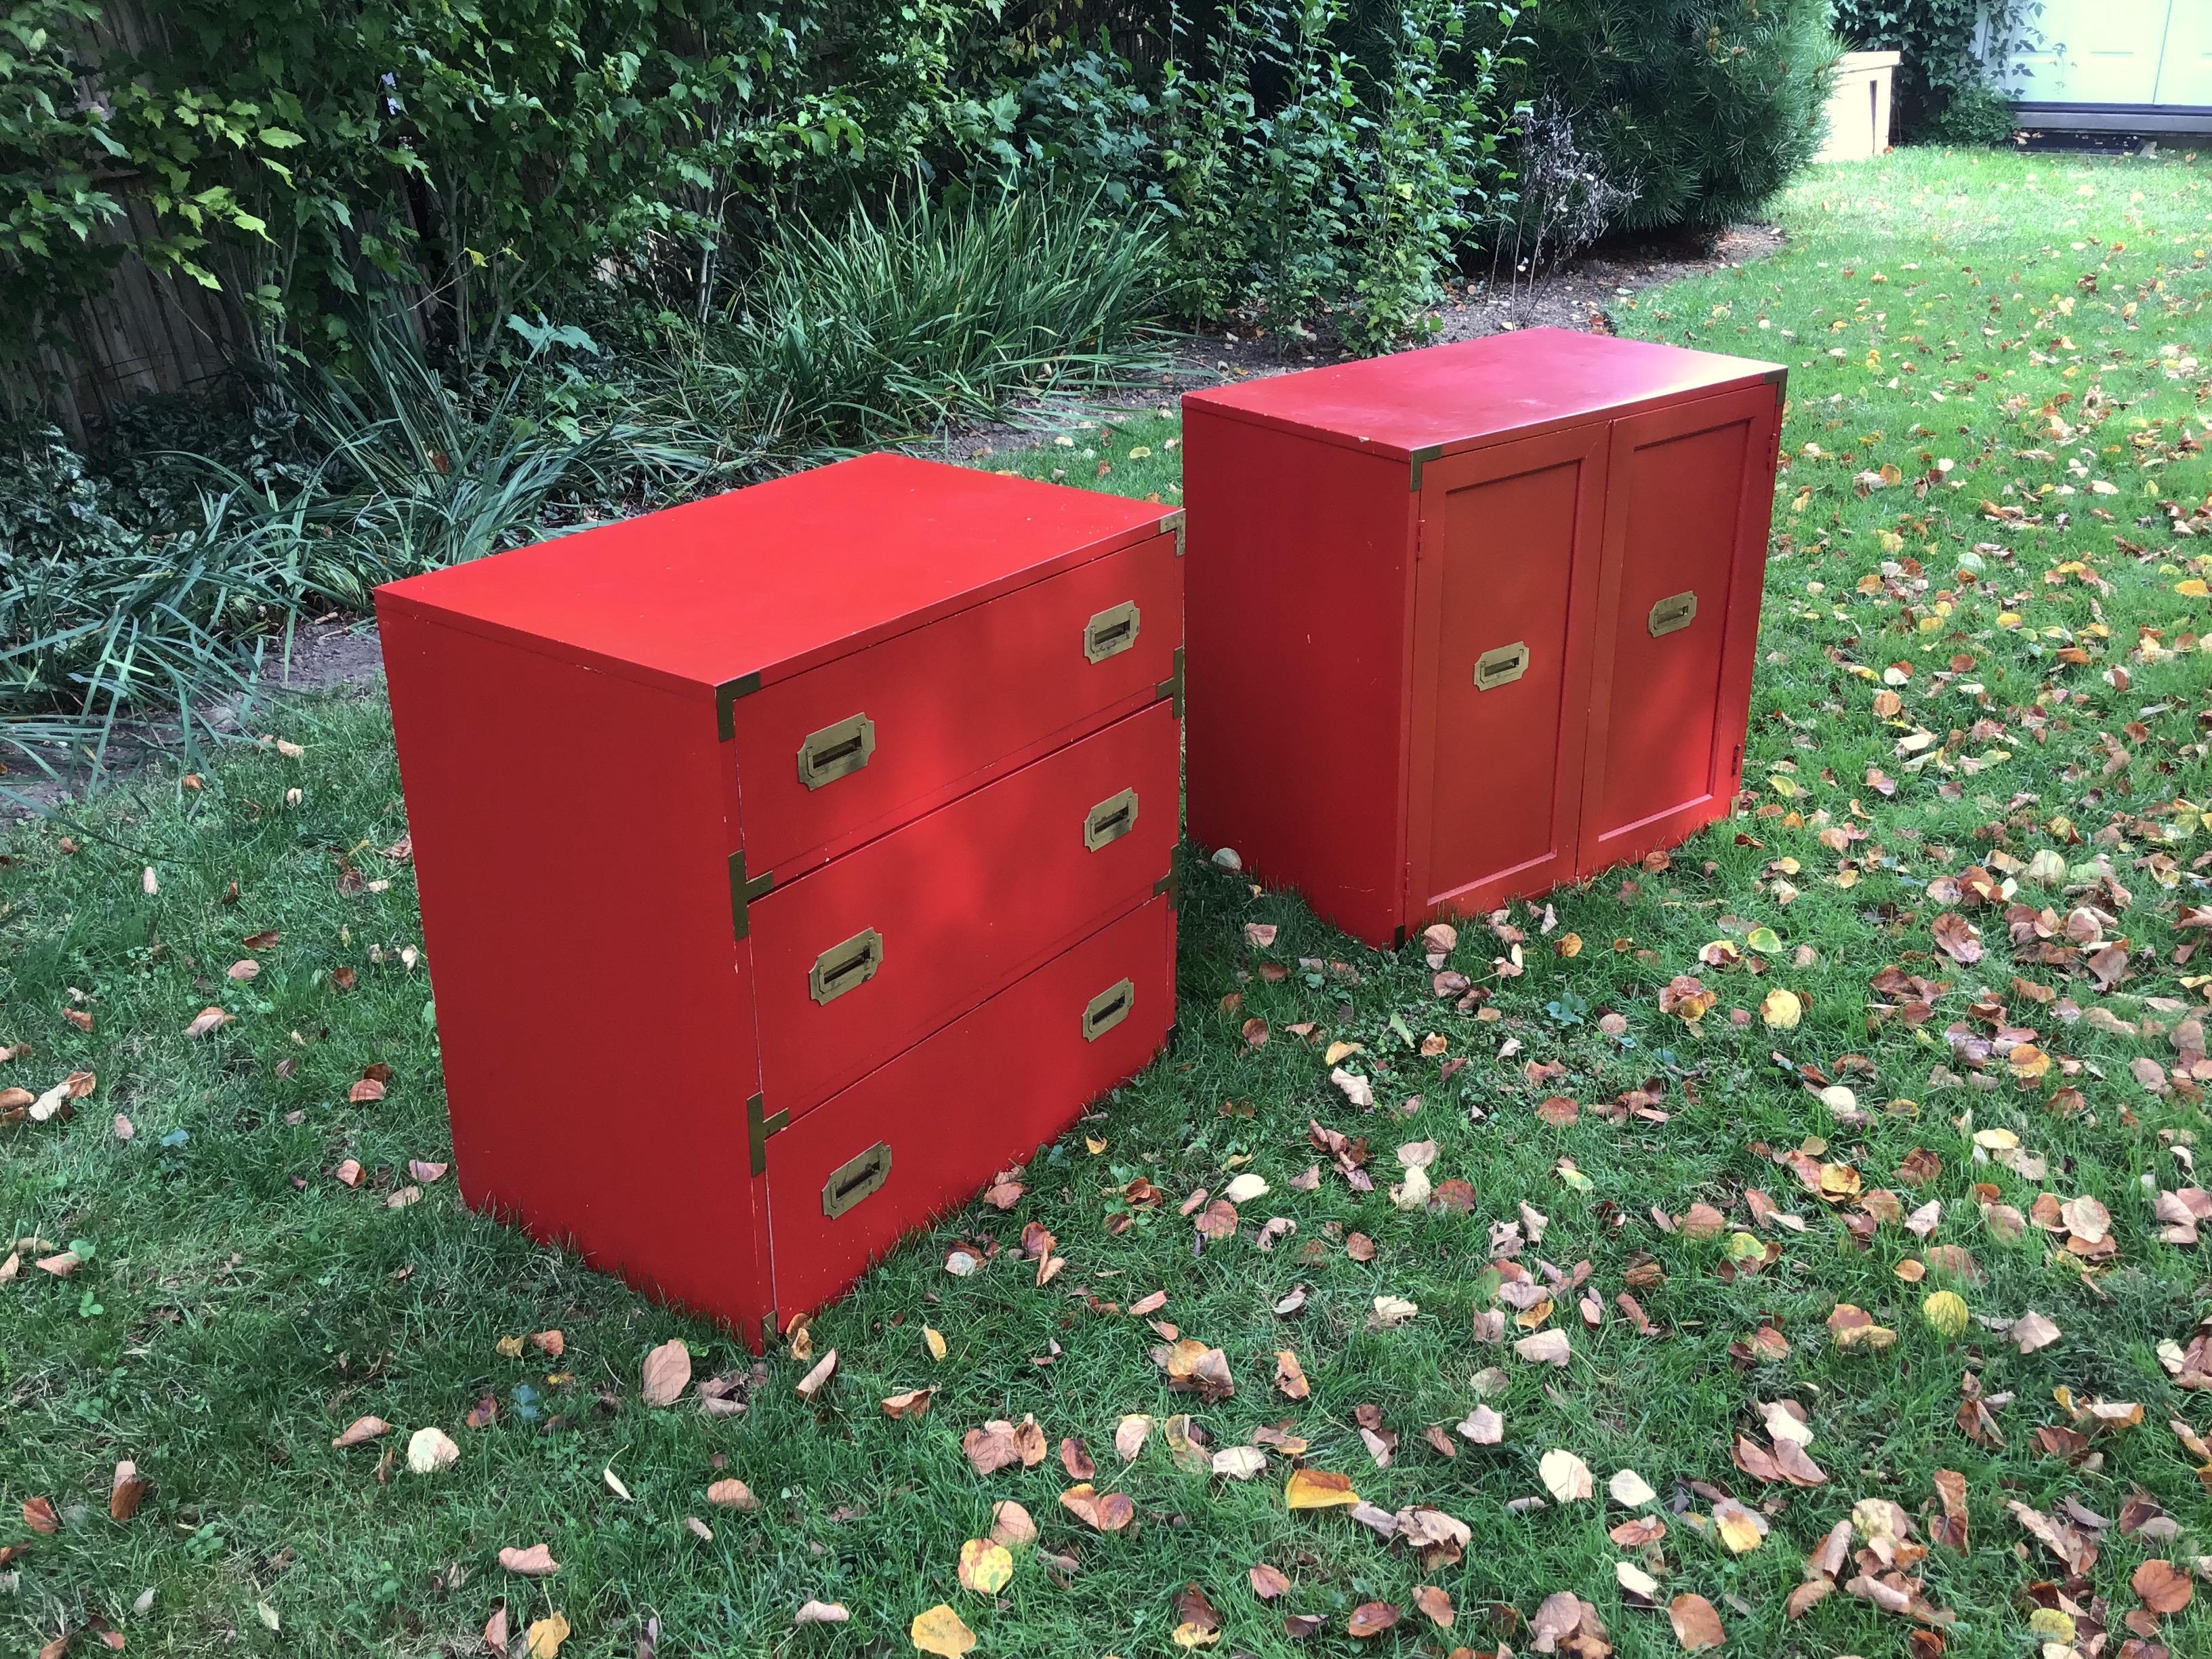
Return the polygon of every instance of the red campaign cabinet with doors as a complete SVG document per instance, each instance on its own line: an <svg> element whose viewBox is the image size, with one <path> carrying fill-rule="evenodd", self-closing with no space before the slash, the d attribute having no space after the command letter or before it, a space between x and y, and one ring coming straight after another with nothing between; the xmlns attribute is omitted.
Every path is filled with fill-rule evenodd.
<svg viewBox="0 0 2212 1659"><path fill-rule="evenodd" d="M1188 563L1188 817L1194 840L1235 849L1258 878L1301 891L1318 914L1371 944L1388 946L1437 916L1475 915L1674 843L1728 811L1741 775L1785 371L1771 364L1576 331L1533 329L1194 392L1183 399Z"/></svg>
<svg viewBox="0 0 2212 1659"><path fill-rule="evenodd" d="M436 1000L458 1172L465 1198L675 1301L724 1319L753 1343L836 1294L893 1243L1051 1139L1158 1049L1174 1018L1172 856L1178 837L1182 600L1180 514L1119 498L896 456L870 456L386 586L377 599Z"/></svg>

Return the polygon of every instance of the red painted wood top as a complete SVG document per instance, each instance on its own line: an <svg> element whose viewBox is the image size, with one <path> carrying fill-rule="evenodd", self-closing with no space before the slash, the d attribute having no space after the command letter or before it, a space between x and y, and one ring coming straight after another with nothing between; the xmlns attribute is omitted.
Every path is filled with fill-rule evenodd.
<svg viewBox="0 0 2212 1659"><path fill-rule="evenodd" d="M874 453L389 584L377 591L380 605L404 605L430 618L596 664L652 683L708 688L756 672L772 682L1156 534L1180 516L1173 507L900 455Z"/></svg>
<svg viewBox="0 0 2212 1659"><path fill-rule="evenodd" d="M1403 460L1419 452L1449 453L1510 436L1530 435L1661 402L1751 386L1784 374L1778 364L1563 329L1532 328L1188 393L1184 401L1223 414Z"/></svg>

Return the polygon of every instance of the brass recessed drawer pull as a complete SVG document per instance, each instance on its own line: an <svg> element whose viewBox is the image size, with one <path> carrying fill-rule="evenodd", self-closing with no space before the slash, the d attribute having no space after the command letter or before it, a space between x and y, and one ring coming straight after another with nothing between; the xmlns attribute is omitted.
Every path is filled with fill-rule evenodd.
<svg viewBox="0 0 2212 1659"><path fill-rule="evenodd" d="M866 768L877 745L874 723L864 714L859 714L811 733L799 746L797 760L799 781L811 790Z"/></svg>
<svg viewBox="0 0 2212 1659"><path fill-rule="evenodd" d="M1083 1013L1083 1034L1086 1041L1093 1041L1123 1021L1133 1007L1134 988L1132 980L1124 978L1090 1000Z"/></svg>
<svg viewBox="0 0 2212 1659"><path fill-rule="evenodd" d="M825 1004L866 982L879 970L884 958L884 939L877 930L870 928L820 954L809 973L810 995L817 1005Z"/></svg>
<svg viewBox="0 0 2212 1659"><path fill-rule="evenodd" d="M1139 811L1139 796L1134 788L1123 790L1093 806L1085 818L1083 838L1086 849L1094 852L1132 831L1135 826Z"/></svg>
<svg viewBox="0 0 2212 1659"><path fill-rule="evenodd" d="M1091 617L1083 630L1083 651L1087 660L1094 665L1133 647L1138 636L1140 620L1139 607L1133 602L1126 602L1101 611Z"/></svg>
<svg viewBox="0 0 2212 1659"><path fill-rule="evenodd" d="M1696 593L1692 590L1661 599L1649 612L1648 628L1650 636L1657 637L1679 630L1689 625L1697 615L1698 601Z"/></svg>
<svg viewBox="0 0 2212 1659"><path fill-rule="evenodd" d="M1522 677L1528 665L1530 652L1525 642L1516 642L1485 652L1476 661L1474 671L1474 684L1478 690L1487 690L1513 682Z"/></svg>
<svg viewBox="0 0 2212 1659"><path fill-rule="evenodd" d="M892 1159L891 1148L880 1141L832 1171L823 1188L823 1209L824 1217L836 1219L883 1188L890 1172Z"/></svg>

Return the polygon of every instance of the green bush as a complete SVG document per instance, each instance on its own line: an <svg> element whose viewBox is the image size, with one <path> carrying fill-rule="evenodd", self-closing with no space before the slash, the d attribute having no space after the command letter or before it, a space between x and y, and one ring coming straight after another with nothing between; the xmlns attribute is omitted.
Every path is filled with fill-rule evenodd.
<svg viewBox="0 0 2212 1659"><path fill-rule="evenodd" d="M1535 66L1540 86L1565 111L1579 143L1599 157L1610 180L1633 193L1615 223L1630 229L1717 226L1750 216L1817 150L1823 139L1826 98L1838 49L1827 31L1828 0L1546 0L1537 16Z"/></svg>
<svg viewBox="0 0 2212 1659"><path fill-rule="evenodd" d="M342 368L285 363L270 375L257 421L243 429L219 427L220 453L198 457L148 447L167 422L125 422L113 479L103 477L53 428L24 431L0 450L0 746L42 764L58 744L102 753L118 717L165 711L197 739L210 698L244 693L264 654L284 653L303 617L366 611L376 584L483 556L568 526L927 429L945 418L989 412L1018 392L1103 384L1151 362L1142 332L1158 311L1156 232L1125 225L1095 199L991 196L952 210L918 204L817 227L793 219L779 230L752 277L709 325L672 325L665 352L599 371L599 345L580 328L510 319L519 362L503 376L441 373L404 317L357 328Z"/></svg>
<svg viewBox="0 0 2212 1659"><path fill-rule="evenodd" d="M726 314L701 331L683 332L663 392L647 394L684 428L747 434L762 462L787 464L925 434L946 420L988 416L1017 393L1106 385L1154 362L1146 337L1161 309L1158 233L1112 214L1097 197L1048 198L973 196L959 208L933 206L926 197L875 213L856 209L828 226L795 218L781 228Z"/></svg>

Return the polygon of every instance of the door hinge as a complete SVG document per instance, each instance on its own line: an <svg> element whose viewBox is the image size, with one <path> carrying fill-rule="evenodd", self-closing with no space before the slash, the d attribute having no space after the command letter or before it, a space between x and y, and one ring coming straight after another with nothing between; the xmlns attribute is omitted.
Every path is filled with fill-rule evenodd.
<svg viewBox="0 0 2212 1659"><path fill-rule="evenodd" d="M1183 719L1185 702L1185 649L1178 645L1173 652L1173 669L1170 678L1156 685L1156 696L1171 697L1173 702L1173 716L1178 720Z"/></svg>
<svg viewBox="0 0 2212 1659"><path fill-rule="evenodd" d="M750 937L749 905L770 891L773 883L773 872L763 872L757 877L748 877L744 853L741 850L729 856L730 890L735 939L742 941Z"/></svg>
<svg viewBox="0 0 2212 1659"><path fill-rule="evenodd" d="M1741 776L1742 746L1740 743L1734 746L1732 759L1732 775L1739 778Z"/></svg>
<svg viewBox="0 0 2212 1659"><path fill-rule="evenodd" d="M766 1168L766 1141L789 1126L789 1113L787 1109L770 1115L763 1116L764 1103L763 1095L756 1093L745 1103L751 1174L757 1176L764 1175Z"/></svg>

